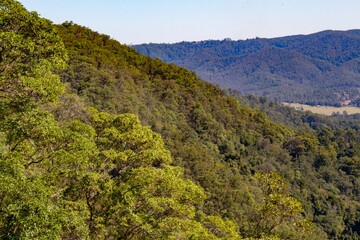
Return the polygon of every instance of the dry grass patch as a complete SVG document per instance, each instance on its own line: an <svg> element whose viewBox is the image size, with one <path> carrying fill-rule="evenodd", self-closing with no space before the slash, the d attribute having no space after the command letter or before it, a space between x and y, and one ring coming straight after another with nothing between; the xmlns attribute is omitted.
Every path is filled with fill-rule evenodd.
<svg viewBox="0 0 360 240"><path fill-rule="evenodd" d="M354 107L346 106L342 107L322 106L313 106L302 104L294 103L290 103L292 104L284 104L286 105L294 108L298 110L309 111L320 114L327 115L332 115L333 113L348 114L355 114L360 113L360 108L358 107Z"/></svg>

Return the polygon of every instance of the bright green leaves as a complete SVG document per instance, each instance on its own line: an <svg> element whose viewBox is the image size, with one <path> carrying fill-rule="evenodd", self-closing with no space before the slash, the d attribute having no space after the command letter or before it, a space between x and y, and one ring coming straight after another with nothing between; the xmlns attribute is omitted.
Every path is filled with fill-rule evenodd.
<svg viewBox="0 0 360 240"><path fill-rule="evenodd" d="M0 205L1 210L0 219L0 238L5 239L26 239L47 238L56 239L61 234L62 228L62 216L61 209L52 202L50 198L52 191L44 186L44 182L37 178L29 179L13 176L1 170L0 175L0 196L1 194Z"/></svg>
<svg viewBox="0 0 360 240"><path fill-rule="evenodd" d="M23 119L11 118L3 131L9 135L9 143L2 143L10 149L1 157L2 170L0 190L2 201L0 216L1 232L2 236L28 239L43 236L54 239L66 237L71 238L116 238L129 239L134 238L177 239L181 238L206 239L237 239L236 225L229 221L225 221L218 217L209 217L203 214L197 218L197 207L201 206L206 197L203 189L192 182L184 179L182 168L169 165L172 160L169 152L165 149L161 137L148 128L141 125L135 116L130 114L112 115L91 110L90 125L77 120L59 124L49 112L35 108L33 111L20 113Z"/></svg>
<svg viewBox="0 0 360 240"><path fill-rule="evenodd" d="M90 145L82 135L67 128L61 128L51 115L43 110L35 109L30 112L23 112L17 115L18 119L14 118L1 130L8 135L8 140L5 148L0 157L1 170L0 175L1 180L0 189L1 200L0 209L0 233L7 238L19 238L30 239L41 238L58 239L63 235L67 235L70 231L77 235L85 236L87 231L84 214L86 207L81 207L81 201L77 202L69 201L64 193L68 188L76 172L88 170L84 164L92 152L91 150L95 145ZM77 208L83 211L74 210L74 204Z"/></svg>
<svg viewBox="0 0 360 240"><path fill-rule="evenodd" d="M86 208L82 208L83 211L73 211L75 206L79 210L80 202L76 204L64 201L60 195L61 189L57 189L41 172L37 172L38 176L28 177L26 172L14 163L1 160L0 183L0 237L3 239L61 239L61 237L71 233L84 237L87 235L88 230L85 223L86 219L85 213Z"/></svg>
<svg viewBox="0 0 360 240"><path fill-rule="evenodd" d="M102 225L106 228L104 234L112 234L118 238L127 239L136 238L175 239L181 236L211 236L215 238L203 225L195 220L196 206L201 205L205 199L204 190L188 180L184 180L182 168L167 165L172 161L169 151L164 148L162 138L147 127L141 126L136 116L130 114L112 115L92 110L92 116L90 121L96 131L95 141L99 150L93 161L98 162L99 172L107 168L110 175L103 175L104 178L111 178L113 183L111 192L98 194L93 196L101 196L91 208L95 209L99 208L103 210L98 212L104 221ZM97 235L100 228L93 228ZM100 221L94 221L95 225L99 225Z"/></svg>
<svg viewBox="0 0 360 240"><path fill-rule="evenodd" d="M206 228L209 229L209 232L214 235L219 239L233 240L240 239L240 237L238 233L238 226L233 222L229 220L225 220L217 216L206 216L200 213L201 217L201 221Z"/></svg>
<svg viewBox="0 0 360 240"><path fill-rule="evenodd" d="M93 114L91 122L97 133L96 141L99 148L104 156L103 160L112 159L116 167L116 171L120 172L124 164L129 167L132 166L159 166L162 164L168 164L172 162L169 150L165 149L162 139L159 135L155 133L148 127L143 127L136 116L129 114L125 114L113 116L106 113L99 113L95 110L92 110ZM119 150L123 150L120 154Z"/></svg>
<svg viewBox="0 0 360 240"><path fill-rule="evenodd" d="M66 55L62 41L57 34L53 25L48 19L40 18L36 12L28 12L19 2L12 0L3 0L0 5L1 16L0 19L0 31L3 34L9 35L13 37L5 37L4 40L11 40L7 44L1 45L2 49L2 57L5 56L14 67L18 68L20 67L25 70L30 67L36 65L39 61L44 60L50 63L52 68L58 68L63 67L65 63ZM15 54L3 55L10 52Z"/></svg>
<svg viewBox="0 0 360 240"><path fill-rule="evenodd" d="M279 175L275 173L271 173L267 174L256 174L255 177L259 182L261 188L264 194L262 203L259 205L258 210L262 216L259 220L258 224L259 228L262 228L264 232L270 233L276 227L282 223L285 219L293 217L302 212L303 210L300 202L290 196L289 187L288 183Z"/></svg>
<svg viewBox="0 0 360 240"><path fill-rule="evenodd" d="M6 144L3 148L2 157L7 158L15 158L25 165L43 161L56 141L60 138L57 123L49 113L38 108L40 104L55 101L63 90L63 86L60 81L58 76L51 72L64 66L66 57L65 50L51 23L47 20L41 18L35 13L28 13L18 1L5 0L0 3L0 127L1 136Z"/></svg>
<svg viewBox="0 0 360 240"><path fill-rule="evenodd" d="M36 103L54 102L63 90L63 85L61 84L58 76L52 73L53 70L65 67L66 55L64 47L51 22L41 18L34 12L30 13L26 11L21 4L16 1L9 0L5 0L0 3L0 101L0 112L3 116L15 112L26 111Z"/></svg>
<svg viewBox="0 0 360 240"><path fill-rule="evenodd" d="M117 228L121 237L127 239L134 235L138 238L146 237L152 237L158 239L170 233L175 229L171 229L170 222L179 221L181 219L194 220L196 210L195 206L202 203L205 198L205 195L203 190L190 181L183 179L182 168L163 165L161 168L147 167L134 168L127 177L128 181L118 181L117 194L118 198L114 199L116 203L114 208L115 212L112 216L112 221L120 222ZM187 231L193 230L190 225Z"/></svg>
<svg viewBox="0 0 360 240"><path fill-rule="evenodd" d="M41 18L35 13L28 13L18 1L5 0L0 2L0 132L1 142L0 163L1 167L0 172L0 232L1 238L12 239L57 239L71 232L78 236L85 236L87 229L83 227L85 219L81 211L73 211L68 206L75 205L65 201L62 194L67 181L65 172L69 171L75 164L66 164L71 159L81 162L83 158L78 156L89 156L84 151L75 158L77 152L84 149L87 141L75 142L74 138L75 132L68 129L61 128L53 115L43 109L43 103L55 102L64 88L56 74L52 71L64 67L66 56L64 47L51 22ZM77 144L77 148L70 148Z"/></svg>
<svg viewBox="0 0 360 240"><path fill-rule="evenodd" d="M50 71L51 67L49 62L44 61L32 68L33 76L25 76L20 78L22 84L22 88L26 91L27 95L26 97L32 97L31 101L38 102L51 102L56 100L64 90L64 86L62 85L58 76L54 74Z"/></svg>
<svg viewBox="0 0 360 240"><path fill-rule="evenodd" d="M265 173L267 174L255 173L255 178L261 190L261 199L256 203L255 207L254 218L252 221L251 236L259 238L272 239L281 238L292 239L297 237L294 234L302 232L306 239L309 239L313 237L314 225L309 221L304 219L301 215L304 211L301 203L296 199L290 196L289 184L277 173Z"/></svg>

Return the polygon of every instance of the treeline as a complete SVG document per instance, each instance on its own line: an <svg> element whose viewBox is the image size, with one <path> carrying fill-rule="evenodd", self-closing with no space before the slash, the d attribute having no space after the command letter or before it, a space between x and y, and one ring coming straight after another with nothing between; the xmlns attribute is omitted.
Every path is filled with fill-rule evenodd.
<svg viewBox="0 0 360 240"><path fill-rule="evenodd" d="M323 128L310 128L294 122L295 127L289 127L273 122L262 112L241 104L234 97L226 96L219 88L200 80L193 72L143 56L107 36L69 22L56 26L34 13L28 13L17 1L5 0L0 5L1 76L0 139L0 237L6 239L34 239L38 238L61 239L307 239L358 239L360 226L359 135L357 129L344 126L336 128L323 123Z"/></svg>

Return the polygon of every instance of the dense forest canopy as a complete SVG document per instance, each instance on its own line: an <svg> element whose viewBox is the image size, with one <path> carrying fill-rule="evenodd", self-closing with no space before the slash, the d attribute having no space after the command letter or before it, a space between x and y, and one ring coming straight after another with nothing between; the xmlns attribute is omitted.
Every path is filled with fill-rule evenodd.
<svg viewBox="0 0 360 240"><path fill-rule="evenodd" d="M304 211L302 217L315 223L311 237L322 236L320 232L325 231L330 239L342 236L357 236L358 220L354 220L358 207L358 180L354 174L344 170L349 163L352 169L358 169L358 153L359 134L356 128L346 126L341 128L327 120L317 122L317 117L310 116L295 129L288 128L270 121L265 114L240 104L234 98L226 96L220 89L202 81L187 70L139 55L133 50L91 30L69 23L59 26L59 32L62 37L71 57L68 69L60 74L63 81L69 82L73 89L91 105L109 112L130 112L139 115L141 122L151 126L153 130L161 134L177 165L185 167L185 174L203 187L208 194L203 210L209 214L216 214L234 220L239 226L239 233L245 237L258 237L266 234L264 228L257 227L256 234L253 229L260 217L257 212L259 205L264 198L258 195L262 191L260 186L254 183L254 173L266 173L277 172L291 184L291 196L297 198L303 205ZM282 238L297 238L296 233L301 232L289 221L272 228L268 234ZM292 122L290 114L283 117ZM334 203L329 196L337 196ZM353 212L349 216L344 212ZM260 220L260 224L269 224Z"/></svg>
<svg viewBox="0 0 360 240"><path fill-rule="evenodd" d="M360 145L360 138L356 119L333 122L310 114L298 115L274 108L272 118L288 126L273 122L264 112L252 109L247 105L266 106L266 100L259 100L260 105L238 96L229 96L216 87L199 79L193 72L139 54L134 50L106 36L69 22L57 26L33 12L29 12L16 0L3 0L0 6L0 238L7 239L233 239L358 239L360 231Z"/></svg>

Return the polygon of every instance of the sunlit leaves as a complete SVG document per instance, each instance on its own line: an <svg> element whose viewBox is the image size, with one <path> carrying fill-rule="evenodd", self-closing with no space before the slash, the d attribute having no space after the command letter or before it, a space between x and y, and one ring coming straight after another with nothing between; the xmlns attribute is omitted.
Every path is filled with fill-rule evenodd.
<svg viewBox="0 0 360 240"><path fill-rule="evenodd" d="M23 111L37 103L55 101L63 89L58 77L51 72L54 70L64 67L66 56L63 44L55 31L54 27L50 21L41 18L35 13L26 11L21 4L16 1L8 0L1 1L0 16L0 97L1 102L0 106L3 114L8 114L14 111Z"/></svg>

